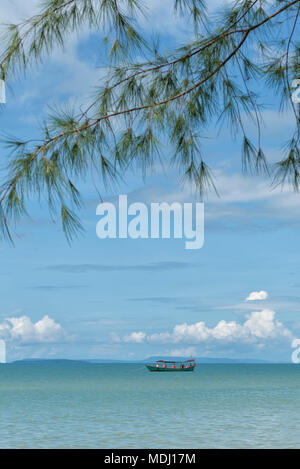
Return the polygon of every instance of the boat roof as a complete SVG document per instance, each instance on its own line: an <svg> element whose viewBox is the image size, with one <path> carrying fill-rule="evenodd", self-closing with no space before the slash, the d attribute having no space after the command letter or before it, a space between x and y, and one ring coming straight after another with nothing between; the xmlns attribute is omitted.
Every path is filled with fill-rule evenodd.
<svg viewBox="0 0 300 469"><path fill-rule="evenodd" d="M183 361L179 360L175 361L159 360L158 359L156 363L180 363L195 362L195 359L190 359Z"/></svg>

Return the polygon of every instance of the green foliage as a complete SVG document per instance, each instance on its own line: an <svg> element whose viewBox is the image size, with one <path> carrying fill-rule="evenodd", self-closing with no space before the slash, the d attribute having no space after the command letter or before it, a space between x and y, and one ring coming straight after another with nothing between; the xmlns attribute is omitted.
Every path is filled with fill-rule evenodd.
<svg viewBox="0 0 300 469"><path fill-rule="evenodd" d="M289 105L295 115L295 127L287 145L288 153L275 167L274 184L289 183L298 191L300 170L299 138L300 132L299 108L291 101L291 81L300 77L300 44L297 40L300 1L274 0L237 0L210 19L204 0L174 0L174 7L177 12L188 16L195 29L189 42L171 53L163 54L158 45L149 46L136 26L138 15L146 13L141 0L46 0L40 14L19 25L7 25L5 45L0 64L2 71L8 78L43 59L57 44L63 46L67 34L88 24L92 30L109 31L105 41L110 43L108 75L97 91L92 103L79 115L73 110L53 111L42 130L41 140L37 142L12 139L6 143L12 152L8 177L2 186L0 196L0 219L3 236L10 237L10 223L26 213L26 201L31 197L46 198L53 217L59 210L65 235L70 239L81 229L75 210L80 207L80 195L74 181L87 176L90 171L100 177L104 184L117 180L129 166L140 168L144 175L157 158L162 158L167 144L174 150L170 163L178 167L183 177L198 189L201 197L209 190L217 190L202 147L203 131L215 121L217 127L226 125L235 137L242 138L242 163L245 171L271 173L262 148L261 135L261 107L259 96L252 90L259 83L268 85L281 99L281 109ZM257 127L257 142L250 141L247 131L250 122Z"/></svg>

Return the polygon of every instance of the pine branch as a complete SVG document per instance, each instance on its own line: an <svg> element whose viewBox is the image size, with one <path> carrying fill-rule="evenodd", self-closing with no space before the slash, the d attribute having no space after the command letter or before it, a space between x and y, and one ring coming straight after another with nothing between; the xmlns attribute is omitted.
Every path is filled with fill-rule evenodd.
<svg viewBox="0 0 300 469"><path fill-rule="evenodd" d="M236 135L242 134L242 159L244 166L260 173L269 170L263 150L260 122L260 105L257 95L251 91L251 77L265 78L267 84L285 96L290 74L296 76L300 73L299 58L300 46L293 40L297 28L299 0L290 1L274 0L272 11L265 0L238 0L223 13L218 26L211 28L203 0L174 0L174 6L182 15L186 11L194 23L194 39L172 54L164 57L157 47L143 49L145 41L131 26L117 0L75 0L65 1L53 0L47 2L45 10L22 26L25 30L17 39L11 40L5 53L7 68L11 73L18 64L24 70L32 60L39 60L53 43L63 44L66 32L79 29L88 20L91 26L111 27L115 39L112 51L118 56L118 46L122 52L127 43L134 50L150 54L152 58L135 63L130 56L110 68L107 80L92 102L79 116L69 111L55 112L46 123L40 142L12 140L8 143L13 152L8 177L0 190L0 220L3 236L10 237L10 224L26 213L26 202L30 196L46 197L51 214L59 213L65 234L69 240L81 229L76 211L80 205L80 195L74 181L85 176L90 168L102 177L104 183L117 180L131 164L141 167L143 175L155 159L162 157L161 143L168 141L175 152L169 163L178 165L180 171L199 191L201 197L209 190L217 191L211 171L203 157L201 132L212 122L226 122ZM294 136L288 144L288 156L276 166L275 180L294 184L297 190L300 167L298 140ZM279 38L278 30L281 18L285 12L294 15L288 37ZM258 143L252 142L246 134L245 119L252 119L258 129ZM140 0L124 0L133 17L141 5ZM279 55L269 59L269 49L278 43ZM263 59L257 60L253 53L253 45L259 46ZM281 41L287 43L286 52L282 53ZM299 132L299 118L296 113L296 132ZM30 52L24 59L25 50ZM292 21L287 16L288 25Z"/></svg>

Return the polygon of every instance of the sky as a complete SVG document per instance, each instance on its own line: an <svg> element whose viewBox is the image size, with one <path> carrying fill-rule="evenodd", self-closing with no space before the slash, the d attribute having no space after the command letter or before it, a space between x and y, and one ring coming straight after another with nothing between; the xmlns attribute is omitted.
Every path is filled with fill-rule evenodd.
<svg viewBox="0 0 300 469"><path fill-rule="evenodd" d="M30 218L23 219L18 228L14 247L6 243L0 244L0 338L6 341L8 361L27 358L112 359L137 360L156 355L255 358L277 361L290 361L293 340L300 336L299 227L299 196L289 188L271 188L267 178L242 174L239 141L233 141L227 128L220 133L213 127L207 130L205 147L206 161L213 168L220 197L210 192L205 199L205 242L202 250L190 251L185 249L183 239L114 239L100 240L96 235L98 195L90 183L82 183L85 206L81 213L85 233L69 246L57 221L50 219L47 210L34 201L30 203ZM104 72L98 50L103 34L84 31L79 36L71 35L64 50L55 49L43 65L33 68L28 75L8 84L7 103L0 113L0 131L29 139L37 134L38 125L50 105L68 102L83 103ZM139 173L129 172L119 186L105 189L101 193L104 200L114 201L121 194L127 194L130 202L179 202L196 201L190 187L179 185L179 177L174 169L163 168L157 164L144 181ZM140 23L148 36L159 35L166 48L180 45L189 32L185 19L175 18L170 12L171 0L162 1L152 0L149 4L150 21ZM265 151L271 163L279 158L282 144L290 133L293 120L292 112L278 113L276 99L266 91L263 136ZM35 12L39 1L1 0L0 23L17 21ZM5 148L1 147L2 162L6 160ZM170 149L165 148L165 158L170 157ZM221 2L211 2L212 8Z"/></svg>

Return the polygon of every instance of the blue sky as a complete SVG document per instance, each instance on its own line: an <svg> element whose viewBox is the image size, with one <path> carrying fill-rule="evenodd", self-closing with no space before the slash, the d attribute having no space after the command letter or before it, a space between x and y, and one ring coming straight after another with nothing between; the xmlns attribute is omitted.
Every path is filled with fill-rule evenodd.
<svg viewBox="0 0 300 469"><path fill-rule="evenodd" d="M36 358L119 358L135 360L158 354L233 357L254 357L272 360L290 360L292 339L300 335L299 307L300 294L298 238L299 230L299 196L289 188L271 190L269 181L261 177L241 174L240 141L233 142L226 128L220 133L212 126L207 132L205 146L206 161L214 170L220 198L210 193L205 203L205 245L200 251L186 251L182 240L99 240L96 236L96 207L100 202L90 182L82 183L85 205L81 213L85 234L69 247L58 224L49 219L47 210L33 201L30 205L31 219L24 219L18 227L15 247L2 243L0 247L0 336L7 341L9 359ZM37 134L38 123L46 113L48 104L84 101L104 71L97 51L102 37L85 31L80 37L70 37L64 51L54 50L52 56L41 66L32 70L25 79L9 84L8 103L2 110L0 116L1 131L30 138ZM147 203L159 201L180 202L196 200L189 187L180 186L177 171L155 165L157 170L143 181L139 174L128 173L120 186L102 191L103 199L112 200L120 194L128 194L129 200ZM292 112L278 113L275 98L268 93L265 97L264 126L263 136L266 153L271 162L279 158L281 146L291 132ZM151 22L142 24L147 34L160 34L166 47L184 40L187 30L187 23L170 15L169 0L162 7L159 1L151 1ZM14 21L35 11L36 1L2 0L1 22ZM246 301L249 292L267 291L267 299ZM164 151L167 160L171 152L167 147ZM5 150L1 149L2 161L6 158Z"/></svg>

